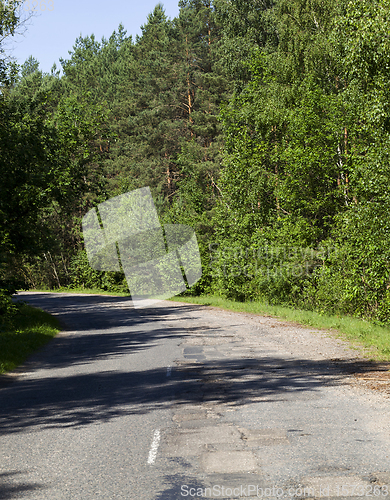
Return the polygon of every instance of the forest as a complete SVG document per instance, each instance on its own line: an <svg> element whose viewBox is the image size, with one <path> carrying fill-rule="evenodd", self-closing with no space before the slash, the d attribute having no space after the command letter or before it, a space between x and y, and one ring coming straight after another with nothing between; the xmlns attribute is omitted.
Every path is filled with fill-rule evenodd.
<svg viewBox="0 0 390 500"><path fill-rule="evenodd" d="M0 307L2 314L12 307L8 298L18 289L94 288L116 293L128 290L123 273L98 271L90 268L83 244L81 221L86 212L111 197L149 185L162 223L187 224L195 229L201 253L203 276L188 293L195 295L211 294L239 301L259 301L326 313L355 316L386 324L390 324L390 76L390 2L384 0L179 0L179 17L169 20L158 3L141 28L142 34L133 39L121 24L108 39L97 40L93 35L77 38L66 59L48 73L41 72L34 56L21 65L10 62L0 42ZM16 1L12 10L0 2L1 40L12 36L19 20Z"/></svg>

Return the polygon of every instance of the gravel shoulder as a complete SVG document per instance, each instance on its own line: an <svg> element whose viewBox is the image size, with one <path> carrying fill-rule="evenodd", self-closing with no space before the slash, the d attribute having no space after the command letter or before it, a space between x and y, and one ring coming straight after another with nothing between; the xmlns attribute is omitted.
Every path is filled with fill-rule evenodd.
<svg viewBox="0 0 390 500"><path fill-rule="evenodd" d="M390 362L376 362L369 359L363 347L353 345L353 343L342 339L338 332L317 329L279 319L269 316L222 310L216 307L204 306L196 306L203 307L203 311L213 316L235 319L252 325L259 335L265 334L281 345L287 345L291 355L302 357L308 359L329 362L329 366L344 374L348 382L361 388L379 391L385 396L390 396ZM246 341L250 343L252 334L245 336ZM177 306L184 302L175 302Z"/></svg>

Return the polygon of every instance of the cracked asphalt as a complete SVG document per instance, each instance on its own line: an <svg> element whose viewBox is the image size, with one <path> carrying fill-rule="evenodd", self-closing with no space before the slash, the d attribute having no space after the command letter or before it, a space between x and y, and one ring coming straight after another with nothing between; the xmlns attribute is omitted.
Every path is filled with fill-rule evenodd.
<svg viewBox="0 0 390 500"><path fill-rule="evenodd" d="M166 500L186 498L335 498L390 497L390 413L389 366L368 363L346 344L327 333L282 322L268 317L228 312L200 306L164 301L149 309L132 309L128 298L107 296L24 292L17 296L59 317L65 328L57 337L19 369L0 380L0 499L91 500L109 499Z"/></svg>

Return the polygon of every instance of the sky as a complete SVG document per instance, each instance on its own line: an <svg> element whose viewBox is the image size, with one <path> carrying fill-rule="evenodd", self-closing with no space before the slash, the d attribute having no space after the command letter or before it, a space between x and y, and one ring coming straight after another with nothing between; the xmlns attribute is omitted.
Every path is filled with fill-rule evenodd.
<svg viewBox="0 0 390 500"><path fill-rule="evenodd" d="M80 36L94 35L99 42L103 36L108 39L121 22L129 35L135 36L141 34L140 26L146 23L148 14L152 11L159 0L25 0L23 7L27 15L31 14L33 8L37 10L28 22L24 34L13 37L7 44L7 52L21 64L31 55L40 62L39 70L50 72L54 62L60 70L59 58L67 59L76 39ZM161 0L167 16L172 19L179 14L178 0Z"/></svg>

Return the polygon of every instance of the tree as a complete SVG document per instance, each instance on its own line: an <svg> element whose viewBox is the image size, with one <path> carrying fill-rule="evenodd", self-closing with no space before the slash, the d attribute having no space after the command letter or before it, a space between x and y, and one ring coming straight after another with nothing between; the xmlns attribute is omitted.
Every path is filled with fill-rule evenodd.
<svg viewBox="0 0 390 500"><path fill-rule="evenodd" d="M30 57L22 64L21 69L21 78L25 78L31 74L36 73L39 69L39 61L32 56L28 56Z"/></svg>
<svg viewBox="0 0 390 500"><path fill-rule="evenodd" d="M18 71L17 64L7 55L6 46L7 43L12 36L23 31L27 22L31 17L31 15L24 16L25 12L22 8L24 1L22 0L3 0L0 4L0 87L3 94L6 88L12 85L16 80Z"/></svg>
<svg viewBox="0 0 390 500"><path fill-rule="evenodd" d="M339 98L340 65L331 42L331 36L335 21L342 13L343 3L299 0L287 1L281 0L275 4L262 4L262 13L257 15L260 37L255 41L252 30L248 27L248 51L243 56L242 68L246 69L234 97L224 109L222 115L226 141L224 164L219 185L222 194L214 223L217 227L218 241L222 247L238 245L256 253L259 248L269 245L286 247L317 246L328 236L334 218L344 206L344 191L340 184L342 167L345 180L348 167L344 151L345 110ZM251 282L247 280L249 274L241 273L220 282L218 287L241 297L263 294L272 300L293 301L304 296L301 289L306 286L306 277L293 277L285 275L269 276L269 262L263 261L261 270ZM231 29L239 29L239 21L247 19L246 7L235 1L235 15ZM282 251L273 264L280 266L285 255ZM259 265L253 256L249 268ZM294 262L286 262L286 267L295 266Z"/></svg>
<svg viewBox="0 0 390 500"><path fill-rule="evenodd" d="M349 2L343 16L338 19L333 39L344 68L343 77L340 81L342 103L349 114L345 130L345 143L344 156L348 158L348 180L345 199L347 209L340 213L332 232L333 240L337 249L337 255L327 263L319 277L318 298L331 310L378 319L388 322L390 317L389 270L389 258L388 245L390 222L389 216L390 202L388 188L390 175L388 154L390 142L389 114L390 88L387 75L390 64L390 45L387 34L390 24L390 9L387 1L378 0L374 2Z"/></svg>

